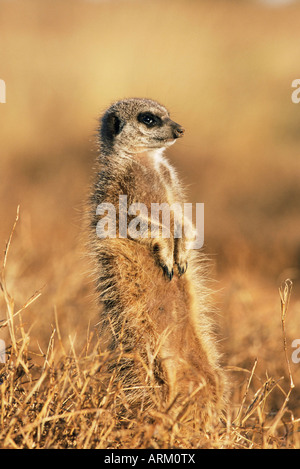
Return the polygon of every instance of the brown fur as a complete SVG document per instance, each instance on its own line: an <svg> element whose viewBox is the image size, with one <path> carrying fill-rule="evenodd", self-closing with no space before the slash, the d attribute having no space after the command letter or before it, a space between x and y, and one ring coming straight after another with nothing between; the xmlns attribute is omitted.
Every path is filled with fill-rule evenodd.
<svg viewBox="0 0 300 469"><path fill-rule="evenodd" d="M185 196L175 171L161 155L155 152L159 149L168 146L169 141L183 135L183 129L171 120L166 109L154 101L143 99L129 99L112 104L102 119L100 130L100 146L99 165L90 205L90 249L95 262L95 279L99 300L102 306L101 317L101 334L109 350L121 352L121 357L113 364L117 379L121 381L130 409L139 408L144 405L170 408L178 415L188 409L204 423L214 421L224 404L224 374L219 364L219 354L216 348L209 303L209 291L205 285L205 264L201 255L194 250L185 250L185 239L146 238L142 239L123 238L114 238L100 239L96 234L96 226L99 218L96 214L96 207L103 202L111 202L118 210L119 194L125 194L128 198L128 205L134 202L143 202L149 209L152 202L162 203L185 202ZM162 118L160 126L149 128L137 120L137 116L149 110ZM172 216L172 226L177 222Z"/></svg>

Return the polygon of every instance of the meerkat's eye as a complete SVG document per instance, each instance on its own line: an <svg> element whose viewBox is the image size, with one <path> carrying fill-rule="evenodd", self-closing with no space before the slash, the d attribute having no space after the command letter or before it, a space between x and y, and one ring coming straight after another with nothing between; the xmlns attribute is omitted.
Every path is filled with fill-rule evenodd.
<svg viewBox="0 0 300 469"><path fill-rule="evenodd" d="M149 112L143 112L138 115L138 121L144 124L149 128L151 128L155 126L160 126L162 125L162 121L161 118Z"/></svg>
<svg viewBox="0 0 300 469"><path fill-rule="evenodd" d="M142 118L142 122L149 126L151 126L155 124L155 120L151 117L148 115L147 115Z"/></svg>

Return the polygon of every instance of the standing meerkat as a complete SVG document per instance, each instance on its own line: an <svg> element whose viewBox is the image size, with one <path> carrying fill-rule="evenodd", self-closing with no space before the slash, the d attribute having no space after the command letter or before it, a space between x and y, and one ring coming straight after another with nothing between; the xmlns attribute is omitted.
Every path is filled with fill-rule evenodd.
<svg viewBox="0 0 300 469"><path fill-rule="evenodd" d="M182 236L173 235L183 222L180 210L170 211L170 237L163 237L162 232L165 222L158 219L150 221L151 207L163 207L185 203L184 191L175 171L163 155L163 151L184 134L184 128L170 119L167 109L153 100L132 98L116 102L104 113L99 127L100 147L96 179L90 200L90 250L95 262L95 278L97 295L101 304L101 335L108 348L121 354L114 364L115 378L121 381L128 405L132 408L165 404L165 408L171 408L175 414L189 408L204 423L216 418L224 404L224 373L219 364L219 354L216 346L208 300L203 263L195 250L188 249L186 232L190 232L191 226L182 231ZM124 214L121 209L120 195L127 211L127 224L124 229ZM134 236L128 222L132 222L141 236ZM138 222L133 216L139 214Z"/></svg>

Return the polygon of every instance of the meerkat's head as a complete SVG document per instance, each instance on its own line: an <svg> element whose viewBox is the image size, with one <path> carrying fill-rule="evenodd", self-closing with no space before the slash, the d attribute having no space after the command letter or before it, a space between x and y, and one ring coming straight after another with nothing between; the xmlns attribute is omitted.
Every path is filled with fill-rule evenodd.
<svg viewBox="0 0 300 469"><path fill-rule="evenodd" d="M154 101L147 99L135 98L131 98L114 103L105 113L101 120L100 133L102 148L106 153L121 150L121 151L138 153L149 150L153 150L166 147L174 143L176 139L183 136L184 130L181 126L170 119L169 114L166 108Z"/></svg>

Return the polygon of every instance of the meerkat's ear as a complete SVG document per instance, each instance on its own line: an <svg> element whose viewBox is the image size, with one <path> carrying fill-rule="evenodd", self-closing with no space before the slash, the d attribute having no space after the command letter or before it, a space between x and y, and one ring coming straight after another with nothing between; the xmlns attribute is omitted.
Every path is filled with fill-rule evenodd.
<svg viewBox="0 0 300 469"><path fill-rule="evenodd" d="M110 143L114 140L115 136L119 134L123 128L125 124L113 111L105 113L105 114L102 119L101 124L100 133L103 140Z"/></svg>

